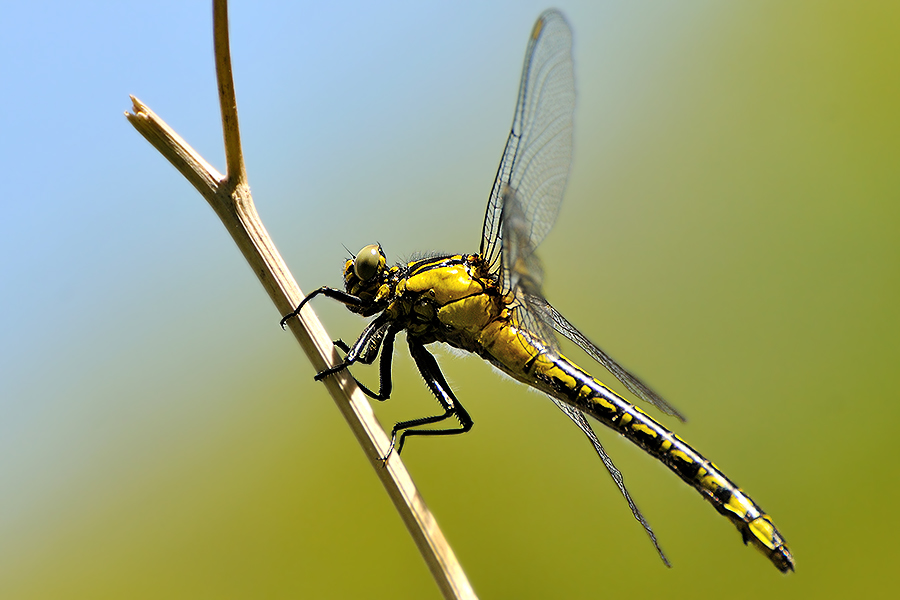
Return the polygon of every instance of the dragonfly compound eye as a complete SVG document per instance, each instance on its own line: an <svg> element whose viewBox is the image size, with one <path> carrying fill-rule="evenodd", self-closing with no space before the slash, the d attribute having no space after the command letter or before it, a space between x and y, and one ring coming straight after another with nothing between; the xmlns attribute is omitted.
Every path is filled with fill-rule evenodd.
<svg viewBox="0 0 900 600"><path fill-rule="evenodd" d="M354 272L361 281L366 281L377 275L379 271L383 268L386 261L380 247L377 245L367 245L356 255L353 265Z"/></svg>

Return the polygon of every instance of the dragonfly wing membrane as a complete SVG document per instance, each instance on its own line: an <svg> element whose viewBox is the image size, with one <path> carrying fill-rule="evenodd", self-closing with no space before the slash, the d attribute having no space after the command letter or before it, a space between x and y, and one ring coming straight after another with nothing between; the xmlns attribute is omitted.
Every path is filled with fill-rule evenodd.
<svg viewBox="0 0 900 600"><path fill-rule="evenodd" d="M532 295L542 295L543 266L535 251L530 235L530 223L516 194L509 186L505 186L501 227L503 242L501 267L503 289L520 291Z"/></svg>
<svg viewBox="0 0 900 600"><path fill-rule="evenodd" d="M550 230L556 219L567 181L572 158L572 123L575 101L575 94L571 31L563 16L558 11L550 10L541 15L532 32L525 58L513 123L490 196L484 222L480 252L495 273L499 273L504 244L504 206L512 189L521 208L525 226L522 230L524 245L533 252Z"/></svg>
<svg viewBox="0 0 900 600"><path fill-rule="evenodd" d="M514 119L490 197L484 222L481 252L492 272L498 275L502 291L514 294L513 320L518 326L538 334L551 351L559 351L554 331L557 325L547 312L533 309L547 304L542 295L543 267L535 251L555 222L566 186L572 157L572 124L575 96L571 32L560 12L548 11L540 17L533 31L526 54ZM665 564L669 564L652 530L626 489L622 475L604 449L583 412L551 396L554 403L586 435L628 504L634 516L644 528Z"/></svg>
<svg viewBox="0 0 900 600"><path fill-rule="evenodd" d="M651 527L631 497L624 483L624 478L603 447L583 412L568 405L563 402L551 397L556 406L576 424L588 438L615 483L627 502L635 519L639 521L650 538L665 565L671 567L670 563L663 551Z"/></svg>
<svg viewBox="0 0 900 600"><path fill-rule="evenodd" d="M586 337L560 313L541 296L529 295L526 298L530 313L536 315L534 318L549 324L554 330L577 345L618 379L625 387L639 398L648 403L653 405L666 414L673 416L685 423L686 419L682 413L664 399L636 376L631 373Z"/></svg>

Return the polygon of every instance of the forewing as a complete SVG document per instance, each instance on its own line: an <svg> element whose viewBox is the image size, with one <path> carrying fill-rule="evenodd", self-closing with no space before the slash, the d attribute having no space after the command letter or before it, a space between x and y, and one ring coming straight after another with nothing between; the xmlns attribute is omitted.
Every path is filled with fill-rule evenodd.
<svg viewBox="0 0 900 600"><path fill-rule="evenodd" d="M501 255L501 284L504 292L515 290L516 295L527 294L540 296L542 294L543 268L532 241L531 232L531 222L527 217L517 194L508 186L504 186L502 197L501 233L503 241Z"/></svg>
<svg viewBox="0 0 900 600"><path fill-rule="evenodd" d="M535 25L527 48L513 123L490 196L485 216L480 253L486 259L493 273L499 273L503 259L506 231L503 225L505 200L514 197L518 199L522 217L520 242L529 254L540 244L555 222L567 181L572 157L572 121L575 97L571 30L559 11L551 10L542 14ZM504 290L510 290L509 281L504 279Z"/></svg>
<svg viewBox="0 0 900 600"><path fill-rule="evenodd" d="M531 320L539 320L550 325L553 329L576 344L614 375L627 389L643 400L655 406L664 413L674 416L684 422L685 418L682 414L637 377L620 365L611 357L587 338L541 296L535 295L525 295Z"/></svg>
<svg viewBox="0 0 900 600"><path fill-rule="evenodd" d="M567 182L572 156L572 123L575 97L571 30L559 11L551 10L542 14L535 25L527 48L513 123L490 196L484 221L480 253L485 259L492 274L498 275L503 292L512 294L512 323L537 335L552 353L559 351L554 329L576 342L611 371L631 390L633 385L648 392L648 397L658 399L660 408L677 415L671 407L584 337L544 300L541 291L543 270L535 251L555 223ZM653 532L627 491L621 474L605 451L581 410L551 397L553 401L585 434L628 503L633 515L644 527L665 564L670 565L659 545Z"/></svg>

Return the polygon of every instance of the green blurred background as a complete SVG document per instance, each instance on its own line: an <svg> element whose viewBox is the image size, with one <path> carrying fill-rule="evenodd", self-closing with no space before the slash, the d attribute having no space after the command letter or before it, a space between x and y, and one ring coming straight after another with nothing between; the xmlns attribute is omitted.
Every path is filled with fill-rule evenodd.
<svg viewBox="0 0 900 600"><path fill-rule="evenodd" d="M582 435L544 398L499 377L475 358L438 357L477 426L460 439L413 440L403 457L482 598L683 597L887 597L896 581L900 493L894 432L899 415L895 366L900 356L900 4L889 2L572 2L559 2L574 28L578 95L575 163L560 220L542 248L549 298L576 325L688 414L688 425L665 421L721 467L773 516L797 558L797 573L783 577L721 517L666 469L608 431L598 431L675 566L665 569ZM436 598L427 570L346 426L229 237L201 198L125 121L129 93L137 95L219 168L223 168L208 2L5 3L0 52L0 157L4 166L0 402L0 598ZM338 284L345 251L379 240L393 260L422 250L476 251L483 209L510 123L527 34L544 5L536 2L332 4L233 2L232 49L249 176L259 211L303 289ZM383 424L432 412L435 406L400 343L393 400L375 408ZM315 307L333 335L352 339L364 322L324 300Z"/></svg>

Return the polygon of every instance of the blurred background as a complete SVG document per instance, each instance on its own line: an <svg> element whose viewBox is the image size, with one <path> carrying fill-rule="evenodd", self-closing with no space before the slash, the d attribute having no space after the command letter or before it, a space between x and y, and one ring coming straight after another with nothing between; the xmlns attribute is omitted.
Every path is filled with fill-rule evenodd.
<svg viewBox="0 0 900 600"><path fill-rule="evenodd" d="M403 457L481 598L688 597L710 592L736 598L886 596L896 583L900 492L894 433L900 411L895 374L900 352L900 8L895 2L710 2L558 2L574 29L578 98L574 168L558 224L542 247L548 297L574 324L688 415L688 424L661 419L716 463L770 513L794 550L798 572L783 577L704 501L665 468L607 430L597 430L675 567L666 570L583 436L543 397L496 375L477 358L437 357L476 424L471 434L451 439L412 440ZM122 117L134 93L219 169L224 168L213 61L209 2L6 3L0 50L0 157L4 170L0 343L0 598L437 598L434 582L358 446L251 271L206 203ZM393 261L420 251L477 251L483 211L512 117L523 54L540 2L328 4L235 1L231 9L232 50L248 173L259 211L303 290L339 284L345 252L378 240ZM435 406L400 342L392 401L374 407L384 425L434 412ZM324 299L314 305L333 337L354 338L365 322ZM581 355L572 356L604 381L611 378ZM374 383L375 369L357 368L359 378Z"/></svg>

